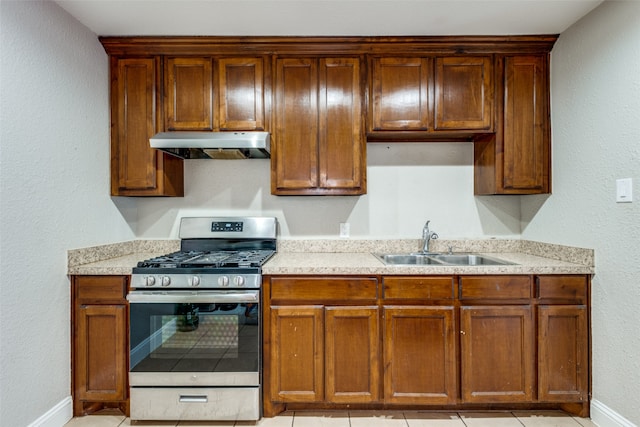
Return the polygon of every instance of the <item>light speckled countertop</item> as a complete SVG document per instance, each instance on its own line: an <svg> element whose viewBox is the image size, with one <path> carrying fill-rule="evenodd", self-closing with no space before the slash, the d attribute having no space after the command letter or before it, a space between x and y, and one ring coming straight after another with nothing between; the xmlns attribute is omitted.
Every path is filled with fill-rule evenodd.
<svg viewBox="0 0 640 427"><path fill-rule="evenodd" d="M497 239L475 240L440 240L433 242L432 252L447 252L450 246L454 252L471 252L484 254L514 263L513 265L486 266L388 266L376 257L372 253L409 253L419 250L420 241L411 239L399 240L339 240L335 239L307 240L278 240L278 253L263 266L263 275L306 274L329 275L380 275L399 274L416 275L449 274L594 274L594 250L522 240L501 240ZM179 250L179 240L137 240L68 251L68 275L129 275L136 262Z"/></svg>

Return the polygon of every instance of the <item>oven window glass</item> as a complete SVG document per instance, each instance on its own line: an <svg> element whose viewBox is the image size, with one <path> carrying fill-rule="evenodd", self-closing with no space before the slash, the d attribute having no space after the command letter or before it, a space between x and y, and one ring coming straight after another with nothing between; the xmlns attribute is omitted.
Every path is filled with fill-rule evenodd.
<svg viewBox="0 0 640 427"><path fill-rule="evenodd" d="M259 345L260 341L258 320L259 304L131 303L130 308L130 372L257 372L259 367Z"/></svg>

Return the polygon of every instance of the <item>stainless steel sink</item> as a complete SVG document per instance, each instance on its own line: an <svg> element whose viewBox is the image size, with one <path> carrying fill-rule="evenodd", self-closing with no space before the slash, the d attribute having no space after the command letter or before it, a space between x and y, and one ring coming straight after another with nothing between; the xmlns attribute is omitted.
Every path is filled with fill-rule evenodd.
<svg viewBox="0 0 640 427"><path fill-rule="evenodd" d="M377 257L382 260L385 264L394 265L444 265L444 263L436 259L429 256L418 254L373 254Z"/></svg>
<svg viewBox="0 0 640 427"><path fill-rule="evenodd" d="M513 263L489 256L470 253L459 253L455 254L445 253L431 253L427 254L373 254L387 265L427 265L481 266L504 265L513 265Z"/></svg>

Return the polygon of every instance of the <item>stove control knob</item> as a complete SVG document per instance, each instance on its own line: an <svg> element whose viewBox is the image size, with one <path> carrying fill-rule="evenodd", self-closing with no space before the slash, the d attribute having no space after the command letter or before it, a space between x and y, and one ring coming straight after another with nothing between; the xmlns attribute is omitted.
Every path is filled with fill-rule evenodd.
<svg viewBox="0 0 640 427"><path fill-rule="evenodd" d="M229 286L229 280L228 276L220 276L218 279L218 284L221 286L225 286L223 287Z"/></svg>
<svg viewBox="0 0 640 427"><path fill-rule="evenodd" d="M162 279L162 286L164 287L169 286L171 282L171 278L167 276L163 276Z"/></svg>
<svg viewBox="0 0 640 427"><path fill-rule="evenodd" d="M200 277L198 276L193 276L191 280L191 286L199 286L200 284Z"/></svg>
<svg viewBox="0 0 640 427"><path fill-rule="evenodd" d="M145 285L148 286L154 286L156 281L155 277L151 276L147 276L145 280Z"/></svg>
<svg viewBox="0 0 640 427"><path fill-rule="evenodd" d="M242 276L235 276L233 281L235 286L244 286L245 282L245 278Z"/></svg>

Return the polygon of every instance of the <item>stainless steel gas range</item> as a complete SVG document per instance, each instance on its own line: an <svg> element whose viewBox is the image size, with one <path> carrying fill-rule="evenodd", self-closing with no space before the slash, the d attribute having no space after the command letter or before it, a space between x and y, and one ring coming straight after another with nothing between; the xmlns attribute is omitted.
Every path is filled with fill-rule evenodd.
<svg viewBox="0 0 640 427"><path fill-rule="evenodd" d="M261 306L261 267L276 251L277 221L270 217L191 217L180 220L181 251L140 262L133 270L128 298L130 305L130 414L132 420L258 420L261 416Z"/></svg>

